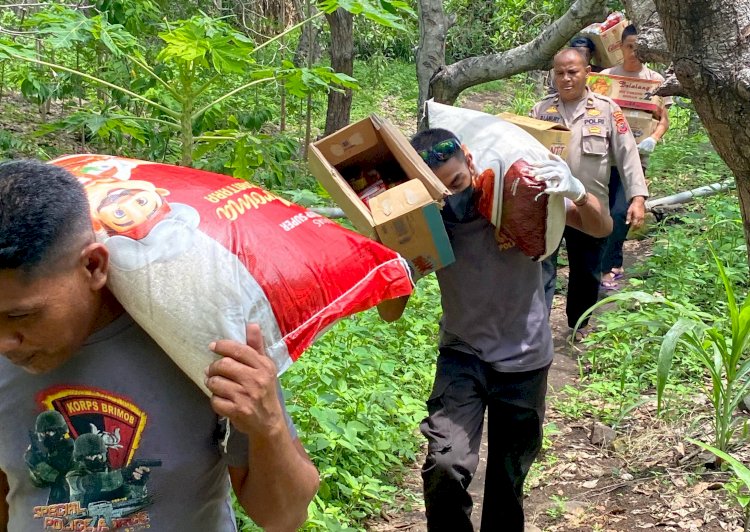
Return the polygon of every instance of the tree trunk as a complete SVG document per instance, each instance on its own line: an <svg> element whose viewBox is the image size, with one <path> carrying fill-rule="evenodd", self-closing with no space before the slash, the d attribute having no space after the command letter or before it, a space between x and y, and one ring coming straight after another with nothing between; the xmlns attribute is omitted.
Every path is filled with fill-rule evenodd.
<svg viewBox="0 0 750 532"><path fill-rule="evenodd" d="M423 128L424 108L424 103L431 97L430 88L433 77L445 67L445 45L446 35L451 22L444 13L442 0L419 0L419 41L416 53L416 70L419 94L418 99L418 120L420 128Z"/></svg>
<svg viewBox="0 0 750 532"><path fill-rule="evenodd" d="M638 32L638 44L637 53L643 62L655 62L668 64L671 60L671 56L662 28L660 17L653 0L623 0L628 19L635 25Z"/></svg>
<svg viewBox="0 0 750 532"><path fill-rule="evenodd" d="M668 46L673 59L674 73L684 89L691 98L716 150L732 171L736 181L746 241L750 250L750 132L747 126L750 114L750 3L744 0L715 0L709 3L701 0L655 0Z"/></svg>
<svg viewBox="0 0 750 532"><path fill-rule="evenodd" d="M318 37L319 31L318 27L313 21L303 26L298 45L293 58L293 64L298 68L308 63L306 62L312 53L312 61L317 62L321 54L320 45ZM307 13L299 0L294 0L295 10L300 14ZM313 4L309 15L301 15L301 18L308 18L318 11Z"/></svg>
<svg viewBox="0 0 750 532"><path fill-rule="evenodd" d="M331 37L330 55L332 69L336 72L345 74L349 76L353 75L354 50L353 41L353 15L349 12L342 9L338 9L332 13L325 15L330 25ZM325 127L325 135L328 135L349 124L352 101L352 89L346 89L342 92L337 90L330 90L328 94L328 103Z"/></svg>
<svg viewBox="0 0 750 532"><path fill-rule="evenodd" d="M531 70L549 69L552 57L581 29L592 22L605 19L606 0L576 0L565 14L547 27L532 41L507 51L484 56L467 58L445 67L445 34L448 28L441 0L419 0L420 14L420 39L417 57L417 70L420 92L419 108L422 109L425 100L433 96L437 102L452 104L463 90L472 86Z"/></svg>

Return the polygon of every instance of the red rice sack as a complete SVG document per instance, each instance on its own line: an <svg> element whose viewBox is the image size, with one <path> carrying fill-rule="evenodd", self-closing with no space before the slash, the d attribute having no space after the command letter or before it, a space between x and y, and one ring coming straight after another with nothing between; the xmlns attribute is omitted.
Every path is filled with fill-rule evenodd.
<svg viewBox="0 0 750 532"><path fill-rule="evenodd" d="M247 322L261 325L267 352L282 373L320 335L341 318L376 305L383 300L409 294L413 288L406 262L396 253L321 216L289 202L250 183L219 174L187 168L102 155L71 155L51 161L75 175L87 190L97 237L110 251L110 274L108 285L123 306L192 380L204 390L204 368L218 357L207 348L211 341L226 338L244 342Z"/></svg>
<svg viewBox="0 0 750 532"><path fill-rule="evenodd" d="M565 202L562 196L543 194L547 184L538 182L531 176L529 163L549 159L550 151L527 132L512 123L482 112L440 104L430 100L424 105L430 128L443 128L453 132L472 154L477 168L481 173L475 180L474 186L481 191L478 205L480 213L491 221L497 229L496 238L503 249L516 246L525 254L535 260L542 260L553 252L560 243L565 225Z"/></svg>

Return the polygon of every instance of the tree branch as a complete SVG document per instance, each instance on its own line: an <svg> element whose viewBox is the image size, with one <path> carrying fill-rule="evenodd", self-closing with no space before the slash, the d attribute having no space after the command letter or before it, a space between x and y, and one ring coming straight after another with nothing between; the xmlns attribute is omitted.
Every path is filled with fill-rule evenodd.
<svg viewBox="0 0 750 532"><path fill-rule="evenodd" d="M534 39L528 43L500 53L477 57L471 57L447 66L435 73L430 83L431 93L435 100L444 103L452 104L461 92L467 88L478 84L507 77L526 71L548 68L551 60L555 53L566 45L569 40L585 26L606 16L606 0L576 0L565 14L546 28Z"/></svg>

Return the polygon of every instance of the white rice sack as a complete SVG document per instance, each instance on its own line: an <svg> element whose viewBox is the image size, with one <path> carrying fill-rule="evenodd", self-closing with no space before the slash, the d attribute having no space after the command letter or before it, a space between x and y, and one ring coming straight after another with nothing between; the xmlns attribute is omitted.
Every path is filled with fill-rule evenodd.
<svg viewBox="0 0 750 532"><path fill-rule="evenodd" d="M471 153L480 176L474 185L482 190L479 209L497 228L499 241L502 247L516 246L535 260L541 260L553 252L560 243L565 225L565 202L562 196L542 194L545 185L535 181L529 172L528 164L537 161L548 160L550 151L523 129L498 117L483 112L440 104L431 100L424 104L429 127L446 129L454 133Z"/></svg>

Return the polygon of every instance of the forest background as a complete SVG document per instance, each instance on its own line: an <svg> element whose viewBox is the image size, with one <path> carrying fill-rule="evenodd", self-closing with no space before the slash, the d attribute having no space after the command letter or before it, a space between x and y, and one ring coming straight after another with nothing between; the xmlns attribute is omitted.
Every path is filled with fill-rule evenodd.
<svg viewBox="0 0 750 532"><path fill-rule="evenodd" d="M307 206L332 206L328 196L306 170L306 146L325 132L330 94L352 93L351 122L375 113L390 119L406 136L416 131L418 91L414 60L419 34L417 2L409 0L261 0L192 0L180 3L152 0L93 0L89 2L26 2L0 6L0 158L37 157L45 160L67 153L98 152L198 167L252 181ZM653 440L657 430L667 459L653 464L634 458L640 450L632 437L597 444L596 451L622 460L607 476L633 491L638 478L672 479L678 469L681 481L671 483L675 497L714 481L722 517L704 524L745 526L750 474L731 459L747 457L747 416L738 410L748 386L747 342L750 337L746 246L736 194L731 190L651 217L647 231L632 237L641 239L627 290L597 312L597 332L589 336L582 351L558 346L577 366L577 376L555 394L543 455L532 474L531 490L547 482L567 460L558 448L573 427L601 424L624 436L639 432ZM421 507L413 479L423 442L416 428L423 415L434 369L439 302L437 285L433 275L420 281L405 316L394 324L383 323L372 310L339 322L282 377L289 406L303 442L321 472L321 488L311 506L306 530L361 530ZM569 0L445 0L443 9L454 18L445 40L446 63L505 50L530 41L571 7ZM712 146L690 100L680 97L670 111L671 131L652 157L648 175L652 196L662 196L731 178L731 173ZM463 92L457 101L491 113L509 111L524 115L543 94L540 70L480 85ZM338 6L352 13L353 70L350 76L331 70L331 21ZM550 530L574 530L566 502L577 495L559 491L548 496L538 523ZM712 445L725 459L708 459L690 438ZM241 530L254 530L254 525L239 512Z"/></svg>

